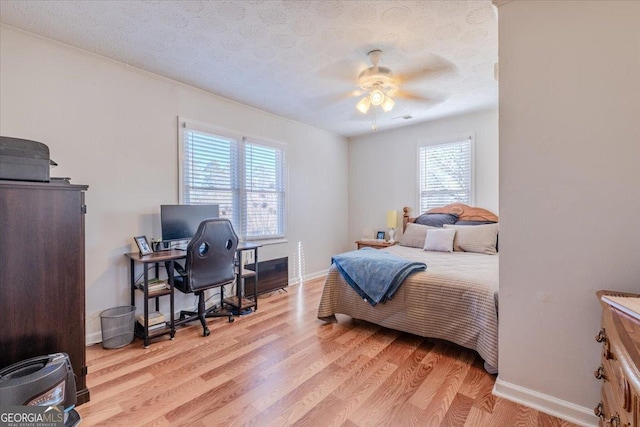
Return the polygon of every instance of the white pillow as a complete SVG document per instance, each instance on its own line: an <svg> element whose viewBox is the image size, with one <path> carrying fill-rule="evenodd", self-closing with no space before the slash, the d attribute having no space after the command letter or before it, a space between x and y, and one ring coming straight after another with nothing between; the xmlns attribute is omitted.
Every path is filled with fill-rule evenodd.
<svg viewBox="0 0 640 427"><path fill-rule="evenodd" d="M408 223L406 229L400 238L399 245L417 248L423 248L426 238L427 230L437 228L429 226L412 223Z"/></svg>
<svg viewBox="0 0 640 427"><path fill-rule="evenodd" d="M456 230L440 228L434 229L428 229L424 245L424 250L429 251L453 252L453 242L456 234Z"/></svg>
<svg viewBox="0 0 640 427"><path fill-rule="evenodd" d="M444 229L455 229L456 233L454 243L454 250L487 254L497 254L496 246L498 233L498 223L493 224L477 225L457 225L445 224Z"/></svg>

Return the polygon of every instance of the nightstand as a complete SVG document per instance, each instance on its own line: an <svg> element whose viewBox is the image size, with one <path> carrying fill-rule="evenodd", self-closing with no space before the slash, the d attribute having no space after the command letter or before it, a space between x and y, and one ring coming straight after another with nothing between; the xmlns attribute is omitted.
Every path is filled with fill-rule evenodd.
<svg viewBox="0 0 640 427"><path fill-rule="evenodd" d="M364 247L370 247L375 249L379 249L389 247L394 245L398 243L396 242L390 243L386 241L378 240L358 240L355 242L357 245L357 249L360 249Z"/></svg>

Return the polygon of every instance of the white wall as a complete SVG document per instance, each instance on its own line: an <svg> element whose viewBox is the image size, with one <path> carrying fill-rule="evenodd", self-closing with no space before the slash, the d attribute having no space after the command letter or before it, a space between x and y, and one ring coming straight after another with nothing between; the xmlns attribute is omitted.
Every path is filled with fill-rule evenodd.
<svg viewBox="0 0 640 427"><path fill-rule="evenodd" d="M399 228L402 224L402 207L407 206L412 207L412 215L417 213L417 182L418 178L417 153L418 141L432 138L452 136L463 134L475 134L475 205L498 213L498 115L496 110L489 110L459 116L350 138L349 143L349 241L353 247L355 241L362 236L362 229L386 230L386 212L397 209Z"/></svg>
<svg viewBox="0 0 640 427"><path fill-rule="evenodd" d="M299 243L304 251L305 274L310 277L328 269L331 255L347 249L347 142L345 138L241 105L169 80L131 69L122 64L3 26L0 35L0 134L40 141L49 145L52 158L60 165L52 170L52 176L69 176L74 184L88 184L86 226L86 293L87 333L90 342L100 338L99 312L104 309L129 303L128 265L123 254L131 251L134 235L160 236L159 205L178 203L177 154L177 116L184 117L288 143L289 188L288 243L265 247L258 252L262 260L288 255L292 279L297 264ZM176 308L193 306L194 298L178 295Z"/></svg>
<svg viewBox="0 0 640 427"><path fill-rule="evenodd" d="M500 107L500 372L496 390L578 417L582 414L587 422L596 422L591 412L599 400L600 381L594 379L593 372L599 364L600 346L593 339L599 328L601 311L594 292L600 289L640 292L640 231L635 214L640 211L640 140L638 126L640 107L640 3L623 1L513 1L499 7Z"/></svg>

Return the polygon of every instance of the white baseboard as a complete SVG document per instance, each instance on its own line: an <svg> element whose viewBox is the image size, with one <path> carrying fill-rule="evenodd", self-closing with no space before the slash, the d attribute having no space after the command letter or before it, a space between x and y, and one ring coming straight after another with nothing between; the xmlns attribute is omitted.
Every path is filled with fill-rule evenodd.
<svg viewBox="0 0 640 427"><path fill-rule="evenodd" d="M94 344L101 343L102 341L102 337L101 330L100 332L96 332L92 333L86 335L86 346L92 345Z"/></svg>
<svg viewBox="0 0 640 427"><path fill-rule="evenodd" d="M493 389L493 394L497 396L532 408L548 414L571 422L578 425L591 427L598 426L598 418L593 414L593 409L584 407L529 389L501 380L498 376Z"/></svg>

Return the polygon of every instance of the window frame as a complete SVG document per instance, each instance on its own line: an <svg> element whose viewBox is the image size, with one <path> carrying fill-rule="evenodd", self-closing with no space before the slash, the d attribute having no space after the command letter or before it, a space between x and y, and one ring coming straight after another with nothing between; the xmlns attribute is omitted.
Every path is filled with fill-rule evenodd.
<svg viewBox="0 0 640 427"><path fill-rule="evenodd" d="M470 158L469 183L469 200L468 205L475 206L475 200L476 177L475 170L475 134L472 132L445 136L422 139L418 140L416 146L416 163L417 167L416 192L416 198L415 207L417 208L414 212L421 214L430 208L423 210L421 204L421 149L428 146L447 145L462 142L469 139L470 147L469 154Z"/></svg>
<svg viewBox="0 0 640 427"><path fill-rule="evenodd" d="M185 167L184 163L185 159L185 132L188 130L205 133L235 141L236 147L236 159L238 166L235 172L238 185L237 194L235 191L232 199L233 207L232 220L233 226L241 241L265 244L287 243L288 195L289 190L288 173L288 148L286 143L275 141L259 136L245 134L219 126L207 124L193 120L178 117L178 199L180 204L184 204L186 194L184 178ZM277 219L281 228L281 233L268 236L247 236L247 226L246 213L247 205L246 166L246 148L248 144L260 145L281 151L282 161L282 168L279 173L283 188L282 193L284 199L282 203L283 210Z"/></svg>
<svg viewBox="0 0 640 427"><path fill-rule="evenodd" d="M286 144L255 137L245 136L241 142L240 155L241 160L240 165L240 174L242 175L240 189L240 200L241 206L240 210L243 238L250 242L262 241L281 240L286 239L288 204L288 177L287 148ZM246 181L246 149L249 144L261 146L281 151L282 160L282 168L279 172L277 179L281 180L283 189L280 191L276 189L274 192L282 195L282 216L277 218L280 223L279 228L281 227L282 232L278 234L267 237L255 236L247 236L247 225L248 221L244 220L247 214L248 204L247 192L249 192Z"/></svg>

